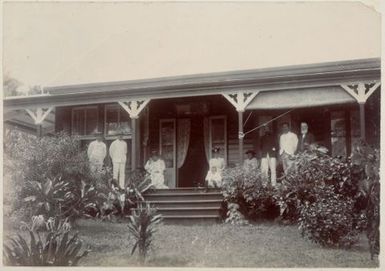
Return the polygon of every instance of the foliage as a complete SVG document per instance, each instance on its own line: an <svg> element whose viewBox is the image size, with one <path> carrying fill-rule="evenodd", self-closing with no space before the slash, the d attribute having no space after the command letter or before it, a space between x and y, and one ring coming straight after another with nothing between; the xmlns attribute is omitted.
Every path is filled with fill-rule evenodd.
<svg viewBox="0 0 385 271"><path fill-rule="evenodd" d="M307 237L311 240L322 245L327 246L349 247L357 242L359 231L355 228L353 208L353 200L345 197L341 194L337 194L332 186L326 185L327 186L317 188L316 191L318 194L319 199L311 203L307 202L300 207L299 228L301 231L302 235Z"/></svg>
<svg viewBox="0 0 385 271"><path fill-rule="evenodd" d="M353 198L357 190L356 186L357 180L352 177L351 168L348 162L340 159L331 157L326 154L327 150L322 147L315 147L295 156L295 167L284 176L277 194L277 201L280 207L281 218L292 223L296 223L299 217L300 209L304 204L313 203L321 199L321 194L319 194L318 188L330 185L334 188L335 192L341 195L347 199Z"/></svg>
<svg viewBox="0 0 385 271"><path fill-rule="evenodd" d="M65 193L64 198L65 200L62 206L62 210L60 210L63 217L69 217L73 219L81 217L97 217L100 213L100 209L105 198L106 197L104 193L100 191L98 191L94 184L90 183L86 183L83 179L79 184L73 185L69 191Z"/></svg>
<svg viewBox="0 0 385 271"><path fill-rule="evenodd" d="M136 210L134 210L127 225L129 230L130 235L134 240L134 244L131 252L131 256L138 247L139 258L141 263L144 263L147 255L151 247L153 241L153 237L157 230L157 225L161 222L162 218L161 214L157 214L156 210L146 203L147 204L140 204Z"/></svg>
<svg viewBox="0 0 385 271"><path fill-rule="evenodd" d="M235 203L228 203L228 207L227 208L228 210L226 216L227 214L226 220L225 218L225 223L227 223L235 225L244 225L248 224L248 222L245 218L240 212L239 209L239 205Z"/></svg>
<svg viewBox="0 0 385 271"><path fill-rule="evenodd" d="M235 219L240 219L244 217L248 219L267 218L273 218L277 215L275 211L276 209L276 205L274 196L275 194L275 188L265 181L260 171L256 170L245 172L242 167L226 168L223 173L223 179L222 192L224 199L228 204L227 221L233 223Z"/></svg>
<svg viewBox="0 0 385 271"><path fill-rule="evenodd" d="M112 216L118 216L123 217L129 214L133 208L137 207L138 203L144 202L143 193L152 188L151 180L147 177L141 180L140 181L138 176L135 182L129 182L125 189L120 188L118 184L111 181L111 186L108 188L105 199L101 208L101 218L111 220Z"/></svg>
<svg viewBox="0 0 385 271"><path fill-rule="evenodd" d="M90 180L91 176L88 160L86 152L81 150L79 142L76 138L70 136L65 133L59 133L54 136L35 137L23 135L13 129L7 136L5 140L6 144L4 150L13 162L14 171L21 171L22 177L25 181L35 181L39 182L43 180L55 178L59 176L64 180L68 180L79 181L83 179Z"/></svg>
<svg viewBox="0 0 385 271"><path fill-rule="evenodd" d="M5 74L3 78L3 93L4 97L21 95L19 94L21 93L17 90L21 84L21 82L16 79L11 77L9 74Z"/></svg>
<svg viewBox="0 0 385 271"><path fill-rule="evenodd" d="M6 137L7 145L6 143L5 153L11 162L8 163L7 172L17 172L13 176L9 174L6 178L12 178L18 186L18 197L14 198L14 209L11 213L21 209L31 209L31 215L37 215L42 214L48 217L56 215L73 219L83 216L95 217L100 215L100 210L108 192L108 184L107 180L111 174L107 168L104 172L96 174L90 171L88 159L86 153L80 149L80 145L78 140L64 133L59 133L54 136L47 136L39 138L23 133L14 130L10 130Z"/></svg>
<svg viewBox="0 0 385 271"><path fill-rule="evenodd" d="M365 218L366 224L363 228L365 229L368 238L370 249L371 258L373 259L374 255L379 255L380 243L379 236L380 210L380 177L379 173L380 161L380 151L371 147L363 142L361 142L353 149L352 162L353 166L356 170L356 175L361 176L357 196L357 202L359 199L360 206L362 210L362 214Z"/></svg>
<svg viewBox="0 0 385 271"><path fill-rule="evenodd" d="M25 203L30 203L33 208L36 215L43 214L50 216L55 216L60 210L60 204L63 204L65 200L62 194L71 193L68 189L69 183L61 180L61 178L55 178L39 181L31 181L27 183L26 190L28 192L25 192L27 196L23 200Z"/></svg>
<svg viewBox="0 0 385 271"><path fill-rule="evenodd" d="M26 266L76 266L81 258L87 256L89 250L84 250L81 254L82 242L78 237L77 233L70 237L70 230L71 228L67 220L61 221L57 221L53 218L50 218L46 223L42 216L32 217L32 226L25 225L30 237L30 243L28 244L26 240L22 235L18 234L17 237L9 237L9 245L4 244L4 260L7 265ZM41 227L45 222L47 231L42 236Z"/></svg>
<svg viewBox="0 0 385 271"><path fill-rule="evenodd" d="M367 233L371 247L371 255L375 254L379 245L379 234L378 230L379 218L379 166L379 152L361 141L354 150L351 160L329 157L322 148L314 148L298 155L295 158L295 169L288 173L282 180L282 186L278 190L277 201L281 209L281 217L295 223L299 220L301 229L312 240L325 245L349 246L356 241L357 231L367 230ZM330 233L330 225L322 223L314 224L317 219L325 216L330 219L329 223L338 228L335 233ZM337 234L339 228L343 228L344 234ZM325 215L326 209L329 213ZM312 229L317 226L317 230Z"/></svg>

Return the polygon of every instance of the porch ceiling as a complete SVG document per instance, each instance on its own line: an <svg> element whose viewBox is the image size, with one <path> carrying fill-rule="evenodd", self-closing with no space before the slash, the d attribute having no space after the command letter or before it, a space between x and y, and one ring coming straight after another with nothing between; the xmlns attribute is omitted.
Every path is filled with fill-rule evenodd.
<svg viewBox="0 0 385 271"><path fill-rule="evenodd" d="M338 86L344 83L378 80L380 79L380 59L376 58L305 65L292 66L264 69L194 75L141 80L75 85L51 87L43 88L46 94L26 97L11 97L4 100L4 111L18 109L57 106L61 106L115 102L122 100L143 98L156 99L176 97L185 97L209 95L248 89L262 91L270 91L331 86Z"/></svg>

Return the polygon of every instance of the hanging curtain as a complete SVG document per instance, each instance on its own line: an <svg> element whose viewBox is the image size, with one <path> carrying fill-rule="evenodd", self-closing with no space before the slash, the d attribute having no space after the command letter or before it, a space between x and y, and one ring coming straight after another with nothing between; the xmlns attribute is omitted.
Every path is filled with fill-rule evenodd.
<svg viewBox="0 0 385 271"><path fill-rule="evenodd" d="M205 151L207 162L210 160L210 153L209 138L209 120L206 116L204 119L204 128L203 126L204 132L204 143Z"/></svg>
<svg viewBox="0 0 385 271"><path fill-rule="evenodd" d="M189 119L178 119L177 128L177 168L181 168L183 165L185 161L187 154L189 146L191 129L191 120Z"/></svg>

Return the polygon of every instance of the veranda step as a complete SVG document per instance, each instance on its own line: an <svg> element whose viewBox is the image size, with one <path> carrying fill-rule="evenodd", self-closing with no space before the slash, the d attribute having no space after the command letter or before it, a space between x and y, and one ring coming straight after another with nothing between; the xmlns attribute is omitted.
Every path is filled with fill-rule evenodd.
<svg viewBox="0 0 385 271"><path fill-rule="evenodd" d="M222 220L220 216L218 215L167 215L163 216L163 222L166 224L185 224L189 225L194 224L211 224L220 222Z"/></svg>
<svg viewBox="0 0 385 271"><path fill-rule="evenodd" d="M161 208L180 207L215 207L219 208L222 204L223 200L218 200L214 199L214 200L199 199L197 200L176 200L178 201L171 200L151 201L146 201L150 204Z"/></svg>
<svg viewBox="0 0 385 271"><path fill-rule="evenodd" d="M215 192L207 192L205 193L170 193L152 194L154 193L145 194L144 196L147 201L169 201L171 200L175 201L179 200L184 201L189 200L193 201L194 200L204 200L202 199L211 200L219 200L223 199L223 195L221 193Z"/></svg>
<svg viewBox="0 0 385 271"><path fill-rule="evenodd" d="M221 221L221 210L223 199L223 195L219 189L208 188L186 187L187 188L164 189L158 189L146 191L143 195L146 201L152 205L163 216L163 220L167 223L184 223L188 224L205 223L216 223Z"/></svg>
<svg viewBox="0 0 385 271"><path fill-rule="evenodd" d="M218 207L205 207L201 208L193 207L179 207L171 208L173 207L169 208L156 208L158 212L164 216L185 216L200 215L204 216L209 215L217 216L219 215L219 211Z"/></svg>
<svg viewBox="0 0 385 271"><path fill-rule="evenodd" d="M152 189L145 192L145 195L152 194L167 194L194 193L201 193L214 192L221 193L221 190L214 188L194 187L184 187L180 188L160 189Z"/></svg>

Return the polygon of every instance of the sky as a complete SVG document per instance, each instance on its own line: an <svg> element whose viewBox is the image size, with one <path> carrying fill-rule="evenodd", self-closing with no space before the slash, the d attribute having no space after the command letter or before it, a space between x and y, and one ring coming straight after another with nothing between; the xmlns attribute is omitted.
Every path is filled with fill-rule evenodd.
<svg viewBox="0 0 385 271"><path fill-rule="evenodd" d="M231 3L133 3L45 2L4 2L3 7L3 72L23 83L22 90L34 85L51 86L150 78L169 76L271 67L377 57L381 57L381 16L377 11L359 3L260 3L255 2Z"/></svg>

